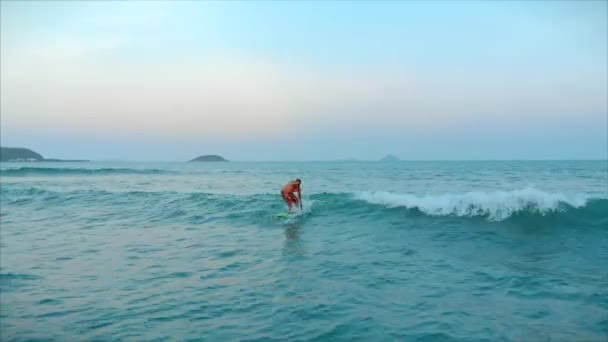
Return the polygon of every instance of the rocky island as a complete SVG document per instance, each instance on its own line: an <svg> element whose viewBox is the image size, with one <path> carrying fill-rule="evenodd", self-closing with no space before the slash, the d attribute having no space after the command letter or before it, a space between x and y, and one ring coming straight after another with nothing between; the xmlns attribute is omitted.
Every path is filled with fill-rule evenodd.
<svg viewBox="0 0 608 342"><path fill-rule="evenodd" d="M389 162L400 161L400 159L394 155L390 154L388 154L383 158L379 161L385 162Z"/></svg>
<svg viewBox="0 0 608 342"><path fill-rule="evenodd" d="M0 147L0 161L3 162L85 162L88 160L72 160L50 159L46 159L40 154L29 149L17 147L18 148L10 147Z"/></svg>
<svg viewBox="0 0 608 342"><path fill-rule="evenodd" d="M225 162L229 161L227 160L221 156L217 155L202 155L204 156L200 156L189 161L192 162Z"/></svg>

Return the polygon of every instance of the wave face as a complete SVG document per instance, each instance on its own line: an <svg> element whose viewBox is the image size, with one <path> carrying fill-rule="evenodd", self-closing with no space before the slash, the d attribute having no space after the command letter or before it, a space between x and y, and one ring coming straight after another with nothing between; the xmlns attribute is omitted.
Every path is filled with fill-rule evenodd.
<svg viewBox="0 0 608 342"><path fill-rule="evenodd" d="M306 215L355 215L364 220L366 215L376 215L388 210L401 208L413 213L417 213L431 217L437 216L470 218L479 217L492 221L503 221L515 217L526 215L540 218L545 217L552 219L556 215L563 215L564 218L579 215L581 220L601 218L605 218L608 211L608 199L594 198L584 194L567 195L542 191L531 187L519 190L488 192L468 192L460 194L446 194L422 196L384 192L326 193L314 194L304 197ZM61 192L32 187L4 190L3 200L8 204L36 202L43 205L75 205L110 205L127 204L142 205L163 202L171 203L164 209L174 209L196 207L198 212L205 212L209 211L222 212L232 217L240 217L239 211L244 211L245 216L252 211L271 217L284 206L278 194L262 194L240 195L193 192L158 191L108 191L84 190Z"/></svg>
<svg viewBox="0 0 608 342"><path fill-rule="evenodd" d="M606 162L453 162L329 163L81 163L0 164L0 293L2 341L140 340L204 340L385 341L607 341L608 305L606 269L608 262L608 172ZM284 220L276 215L287 211L280 195L281 186L294 177L303 179L303 212Z"/></svg>

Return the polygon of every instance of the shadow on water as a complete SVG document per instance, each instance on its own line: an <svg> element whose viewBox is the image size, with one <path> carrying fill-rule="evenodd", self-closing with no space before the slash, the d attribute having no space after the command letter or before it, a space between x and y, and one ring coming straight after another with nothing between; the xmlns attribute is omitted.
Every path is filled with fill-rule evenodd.
<svg viewBox="0 0 608 342"><path fill-rule="evenodd" d="M302 224L299 222L292 222L287 224L284 232L285 236L285 241L283 251L285 255L298 256L305 254L305 251L302 243L301 236L301 230Z"/></svg>

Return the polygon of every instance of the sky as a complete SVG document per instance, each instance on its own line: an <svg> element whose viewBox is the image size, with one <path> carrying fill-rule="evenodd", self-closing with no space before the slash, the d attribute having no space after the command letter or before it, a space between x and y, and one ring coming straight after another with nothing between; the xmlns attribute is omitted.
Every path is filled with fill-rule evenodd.
<svg viewBox="0 0 608 342"><path fill-rule="evenodd" d="M225 1L0 1L0 140L1 146L30 148L50 158L151 161L181 161L205 154L219 154L231 160L325 160L348 159L377 160L390 153L407 160L608 159L608 1L335 1Z"/></svg>

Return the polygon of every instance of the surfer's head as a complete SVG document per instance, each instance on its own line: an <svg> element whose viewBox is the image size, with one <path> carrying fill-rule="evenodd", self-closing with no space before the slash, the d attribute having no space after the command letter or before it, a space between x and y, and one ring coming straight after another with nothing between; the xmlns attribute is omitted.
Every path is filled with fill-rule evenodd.
<svg viewBox="0 0 608 342"><path fill-rule="evenodd" d="M298 177L295 181L296 183L301 184L301 181Z"/></svg>

